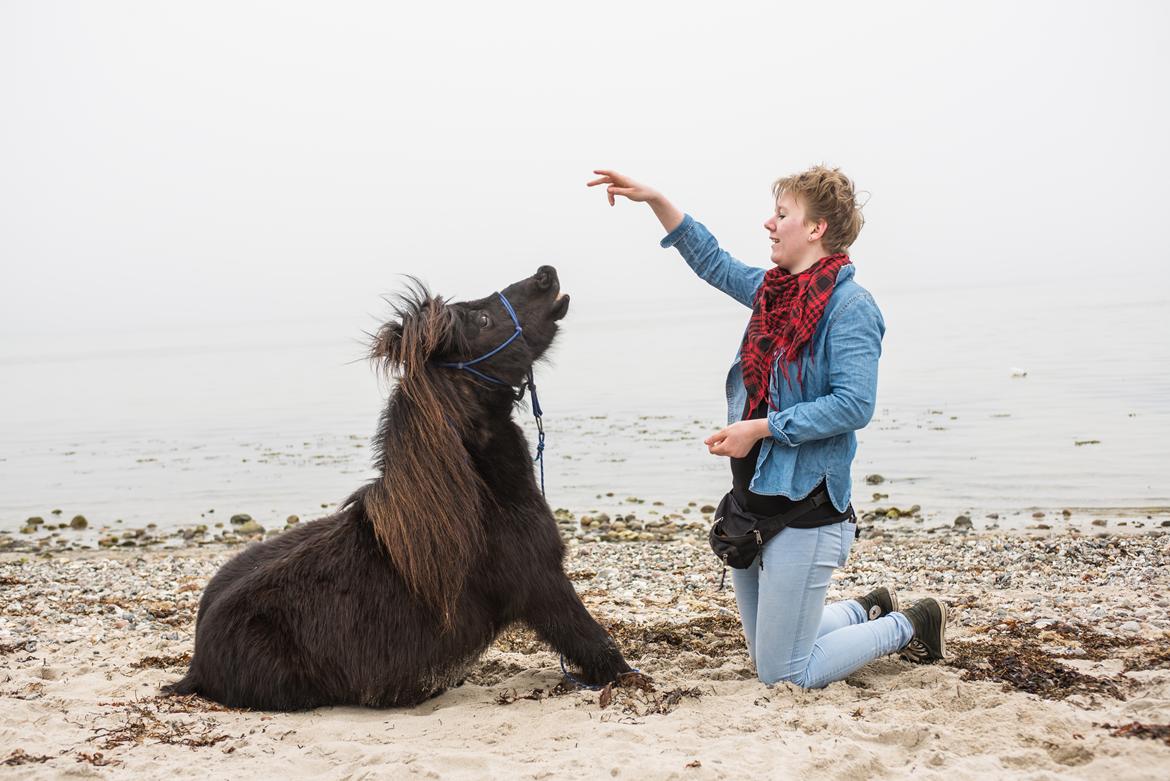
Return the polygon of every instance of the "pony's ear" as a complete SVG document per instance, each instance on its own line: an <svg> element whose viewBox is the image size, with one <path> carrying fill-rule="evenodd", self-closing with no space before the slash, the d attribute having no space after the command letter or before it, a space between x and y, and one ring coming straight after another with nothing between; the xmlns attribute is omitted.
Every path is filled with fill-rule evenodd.
<svg viewBox="0 0 1170 781"><path fill-rule="evenodd" d="M401 349L403 341L404 331L403 325L396 321L391 321L384 324L372 337L369 356L371 360L380 361L389 366L401 365L402 361Z"/></svg>
<svg viewBox="0 0 1170 781"><path fill-rule="evenodd" d="M416 298L403 300L395 312L396 318L385 323L372 338L370 357L381 362L389 370L399 370L408 374L420 369L435 355L448 353L460 346L461 341L456 324L456 317L443 299L433 296L421 295Z"/></svg>

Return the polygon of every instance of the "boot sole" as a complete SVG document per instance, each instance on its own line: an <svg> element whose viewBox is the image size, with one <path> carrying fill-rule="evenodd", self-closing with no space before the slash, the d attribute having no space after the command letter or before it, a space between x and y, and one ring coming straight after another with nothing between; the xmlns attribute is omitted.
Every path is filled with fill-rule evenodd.
<svg viewBox="0 0 1170 781"><path fill-rule="evenodd" d="M941 609L940 647L940 660L945 660L946 656L946 630L949 618L947 605L944 602L935 600Z"/></svg>

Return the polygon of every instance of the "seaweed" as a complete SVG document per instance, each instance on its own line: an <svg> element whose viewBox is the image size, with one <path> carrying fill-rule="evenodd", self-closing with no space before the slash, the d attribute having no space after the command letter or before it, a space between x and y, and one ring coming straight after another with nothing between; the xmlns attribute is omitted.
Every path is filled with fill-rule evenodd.
<svg viewBox="0 0 1170 781"><path fill-rule="evenodd" d="M1123 725L1101 724L1093 724L1097 726L1111 730L1111 735L1115 737L1134 737L1148 739L1159 740L1170 746L1170 724L1161 724L1143 723L1135 721Z"/></svg>
<svg viewBox="0 0 1170 781"><path fill-rule="evenodd" d="M578 688L566 680L559 683L551 689L535 688L521 695L517 689L508 689L500 692L495 699L496 705L509 705L522 700L541 701L553 697L562 696L573 692Z"/></svg>
<svg viewBox="0 0 1170 781"><path fill-rule="evenodd" d="M1103 694L1124 700L1123 689L1132 683L1123 676L1099 677L1079 672L1061 663L1061 659L1120 660L1125 672L1170 667L1170 633L1156 640L1133 636L1120 636L1101 633L1090 628L1057 621L1042 627L1021 620L1006 620L993 626L977 627L972 631L986 635L987 640L957 639L950 644L956 651L946 663L964 670L967 680L999 680L1011 687L1049 699L1063 699L1072 694Z"/></svg>
<svg viewBox="0 0 1170 781"><path fill-rule="evenodd" d="M84 762L97 767L116 766L123 764L120 761L105 757L102 752L95 752L91 754L84 752L79 752L76 758L76 762Z"/></svg>
<svg viewBox="0 0 1170 781"><path fill-rule="evenodd" d="M1074 694L1102 694L1119 699L1125 699L1119 686L1125 684L1124 679L1111 680L1081 673L1061 663L1057 658L1041 649L1038 644L1026 640L1001 637L992 640L956 640L951 642L951 650L945 664L962 670L964 679L971 681L985 680L1002 682L1006 687L1033 694L1045 699L1060 700Z"/></svg>
<svg viewBox="0 0 1170 781"><path fill-rule="evenodd" d="M214 732L215 722L207 722L195 725L179 721L166 721L159 717L160 711L156 708L152 709L149 703L130 703L123 714L124 722L113 728L96 728L92 740L102 740L100 748L107 751L127 744L139 745L150 739L160 744L188 746L193 749L212 746L231 737L226 734Z"/></svg>
<svg viewBox="0 0 1170 781"><path fill-rule="evenodd" d="M653 687L631 686L614 687L611 683L603 689L599 696L599 705L603 710L612 705L625 714L636 716L665 715L675 710L685 698L699 699L703 694L699 688L676 688L666 692L657 692Z"/></svg>
<svg viewBox="0 0 1170 781"><path fill-rule="evenodd" d="M1126 672L1138 670L1165 669L1170 669L1170 634L1164 634L1159 640L1151 641L1135 655L1124 659L1124 668Z"/></svg>
<svg viewBox="0 0 1170 781"><path fill-rule="evenodd" d="M188 713L225 712L244 713L246 709L229 707L196 694L188 695L172 695L168 694L130 700L118 701L99 702L99 706L108 707L128 708L137 707L153 707L157 713Z"/></svg>
<svg viewBox="0 0 1170 781"><path fill-rule="evenodd" d="M1083 626L1074 626L1059 620L1041 628L1031 623L1015 619L1010 619L990 627L976 628L975 632L981 632L1001 638L1006 638L1029 643L1071 646L1065 650L1051 651L1052 655L1058 658L1083 658L1097 661L1116 657L1119 651L1148 644L1145 639L1138 637L1125 637L1104 634Z"/></svg>
<svg viewBox="0 0 1170 781"><path fill-rule="evenodd" d="M189 665L192 658L191 652L184 652L176 655L162 656L150 656L146 657L130 664L131 669L164 669Z"/></svg>
<svg viewBox="0 0 1170 781"><path fill-rule="evenodd" d="M21 748L16 748L11 754L0 763L6 766L18 766L28 764L39 764L48 761L52 757L45 755L30 755Z"/></svg>

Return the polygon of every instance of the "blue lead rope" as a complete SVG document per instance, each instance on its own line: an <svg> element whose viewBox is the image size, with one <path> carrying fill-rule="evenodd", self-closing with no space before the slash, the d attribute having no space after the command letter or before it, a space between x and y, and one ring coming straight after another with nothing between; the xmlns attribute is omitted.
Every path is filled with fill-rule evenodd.
<svg viewBox="0 0 1170 781"><path fill-rule="evenodd" d="M578 687L596 691L605 688L602 686L592 685L580 680L570 673L566 667L563 653L560 658L560 665L565 678Z"/></svg>
<svg viewBox="0 0 1170 781"><path fill-rule="evenodd" d="M545 439L542 418L543 413L539 402L531 368L528 371L526 384L531 400L531 406L538 432L538 440L534 462L538 462L540 466L540 481L542 496L545 496L544 459Z"/></svg>

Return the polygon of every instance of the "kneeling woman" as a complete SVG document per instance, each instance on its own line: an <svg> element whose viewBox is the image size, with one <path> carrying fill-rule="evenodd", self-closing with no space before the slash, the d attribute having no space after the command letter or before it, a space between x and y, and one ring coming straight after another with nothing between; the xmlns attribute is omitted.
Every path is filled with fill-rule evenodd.
<svg viewBox="0 0 1170 781"><path fill-rule="evenodd" d="M856 518L850 503L852 461L856 448L855 431L867 425L873 413L884 321L871 295L854 281L854 268L847 252L863 225L851 181L836 169L817 167L775 182L775 212L764 224L772 243L770 270L748 266L728 255L704 226L679 211L663 195L616 172L601 170L590 186L605 184L611 206L617 196L649 204L668 233L660 245L676 248L700 278L753 310L739 352L726 380L729 425L705 441L711 454L730 457L733 488L721 505L721 513L762 531L762 548L743 569L732 569L736 597L751 658L763 683L786 681L814 689L841 679L873 659L899 651L911 661L935 661L945 655L946 608L932 597L900 611L894 589L883 587L857 599L824 605L833 570L844 565L856 534Z"/></svg>

